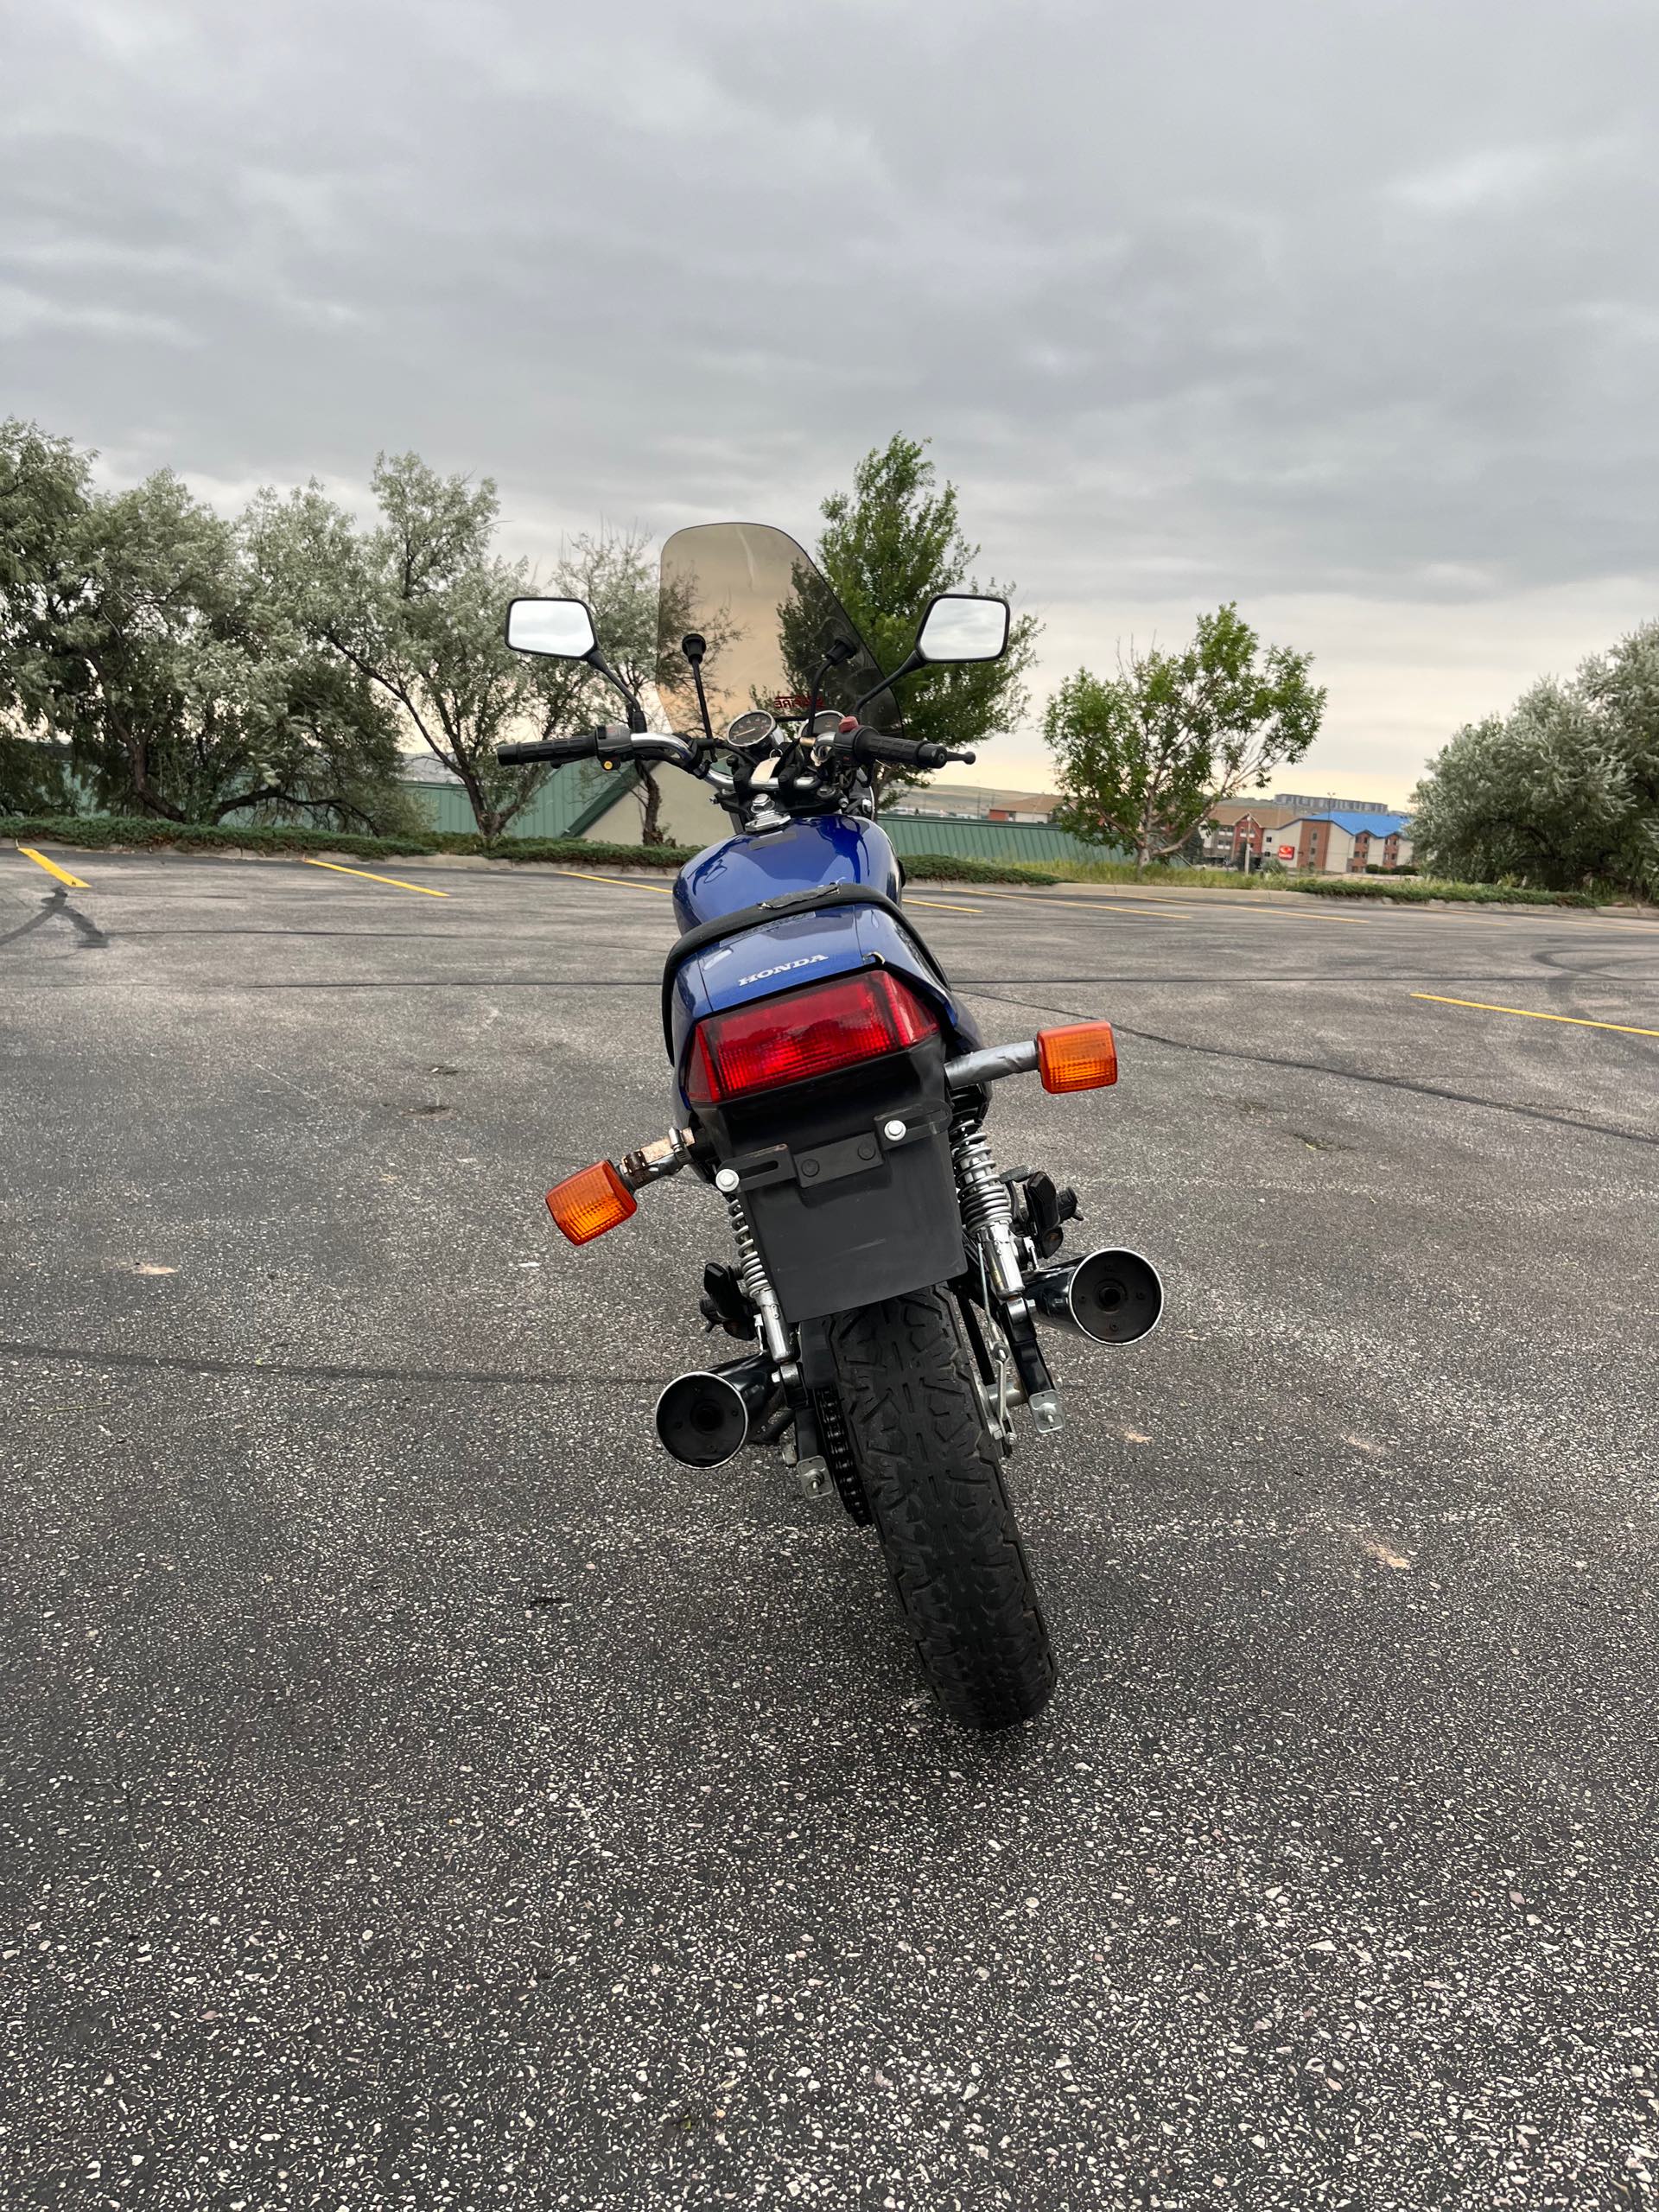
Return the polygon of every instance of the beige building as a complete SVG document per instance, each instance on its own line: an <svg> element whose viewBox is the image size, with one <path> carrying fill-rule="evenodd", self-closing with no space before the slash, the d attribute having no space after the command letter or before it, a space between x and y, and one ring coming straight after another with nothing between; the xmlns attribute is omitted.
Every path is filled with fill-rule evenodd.
<svg viewBox="0 0 1659 2212"><path fill-rule="evenodd" d="M1408 817L1402 815L1343 810L1316 816L1304 816L1272 830L1266 841L1266 852L1287 868L1323 874L1363 874L1369 867L1393 870L1410 865L1412 852Z"/></svg>

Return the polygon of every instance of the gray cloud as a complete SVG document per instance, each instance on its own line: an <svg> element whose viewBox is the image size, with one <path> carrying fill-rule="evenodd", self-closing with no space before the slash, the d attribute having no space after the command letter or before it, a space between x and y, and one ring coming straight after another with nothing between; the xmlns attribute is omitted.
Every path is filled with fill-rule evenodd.
<svg viewBox="0 0 1659 2212"><path fill-rule="evenodd" d="M819 496L895 427L931 435L992 568L1052 612L1050 673L1224 596L1300 621L1334 686L1331 772L1399 784L1467 704L1444 677L1448 620L1498 640L1481 664L1502 687L1527 680L1540 636L1587 649L1658 590L1659 164L1650 88L1659 79L1659 20L1649 5L1294 0L1131 8L706 0L700 9L301 2L275 10L60 0L7 10L8 96L0 130L2 404L100 446L118 476L168 463L209 488L319 475L357 486L382 445L499 476L514 540L534 550L601 515L653 526L741 512L809 532Z"/></svg>

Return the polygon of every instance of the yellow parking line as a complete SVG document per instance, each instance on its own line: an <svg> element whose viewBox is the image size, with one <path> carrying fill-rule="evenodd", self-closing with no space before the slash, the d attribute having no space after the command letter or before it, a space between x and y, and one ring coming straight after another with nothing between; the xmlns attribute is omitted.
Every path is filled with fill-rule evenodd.
<svg viewBox="0 0 1659 2212"><path fill-rule="evenodd" d="M611 878L571 868L563 868L558 873L569 877L633 889L643 889L664 896L672 896L672 887L653 883L616 878Z"/></svg>
<svg viewBox="0 0 1659 2212"><path fill-rule="evenodd" d="M933 910L975 915L979 910L974 906L947 904L940 901L912 898L906 898L903 903L907 906L925 906Z"/></svg>
<svg viewBox="0 0 1659 2212"><path fill-rule="evenodd" d="M1411 993L1413 999L1560 1023L1651 1037L1659 1037L1659 1029L1651 1029L1532 1010L1421 993Z"/></svg>
<svg viewBox="0 0 1659 2212"><path fill-rule="evenodd" d="M59 867L34 849L19 845L16 849L51 875L70 887L85 889L91 887L85 880Z"/></svg>
<svg viewBox="0 0 1659 2212"><path fill-rule="evenodd" d="M414 884L403 880L308 857L303 860L302 864L315 866L425 895L444 898L449 895L447 892Z"/></svg>

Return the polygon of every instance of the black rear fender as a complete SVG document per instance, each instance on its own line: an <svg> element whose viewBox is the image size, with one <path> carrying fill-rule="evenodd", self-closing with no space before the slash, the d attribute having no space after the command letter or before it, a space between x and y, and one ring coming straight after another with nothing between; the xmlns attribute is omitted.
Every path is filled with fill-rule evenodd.
<svg viewBox="0 0 1659 2212"><path fill-rule="evenodd" d="M786 1319L792 1323L847 1311L950 1280L963 1272L963 1247L949 1139L951 1114L942 1041L936 1036L875 1061L720 1109L698 1109L721 1164L736 1170L755 1237Z"/></svg>

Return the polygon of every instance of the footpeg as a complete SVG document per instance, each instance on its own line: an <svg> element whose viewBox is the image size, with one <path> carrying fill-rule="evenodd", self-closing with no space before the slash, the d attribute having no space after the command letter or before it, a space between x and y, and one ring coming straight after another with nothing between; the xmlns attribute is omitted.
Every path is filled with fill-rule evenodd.
<svg viewBox="0 0 1659 2212"><path fill-rule="evenodd" d="M1051 1434L1059 1432L1064 1427L1064 1412L1058 1390L1051 1389L1033 1395L1027 1401L1036 1428L1039 1433Z"/></svg>
<svg viewBox="0 0 1659 2212"><path fill-rule="evenodd" d="M817 1498L824 1495L829 1484L829 1468L826 1460L818 1455L799 1459L795 1463L793 1472L795 1482L804 1498Z"/></svg>

